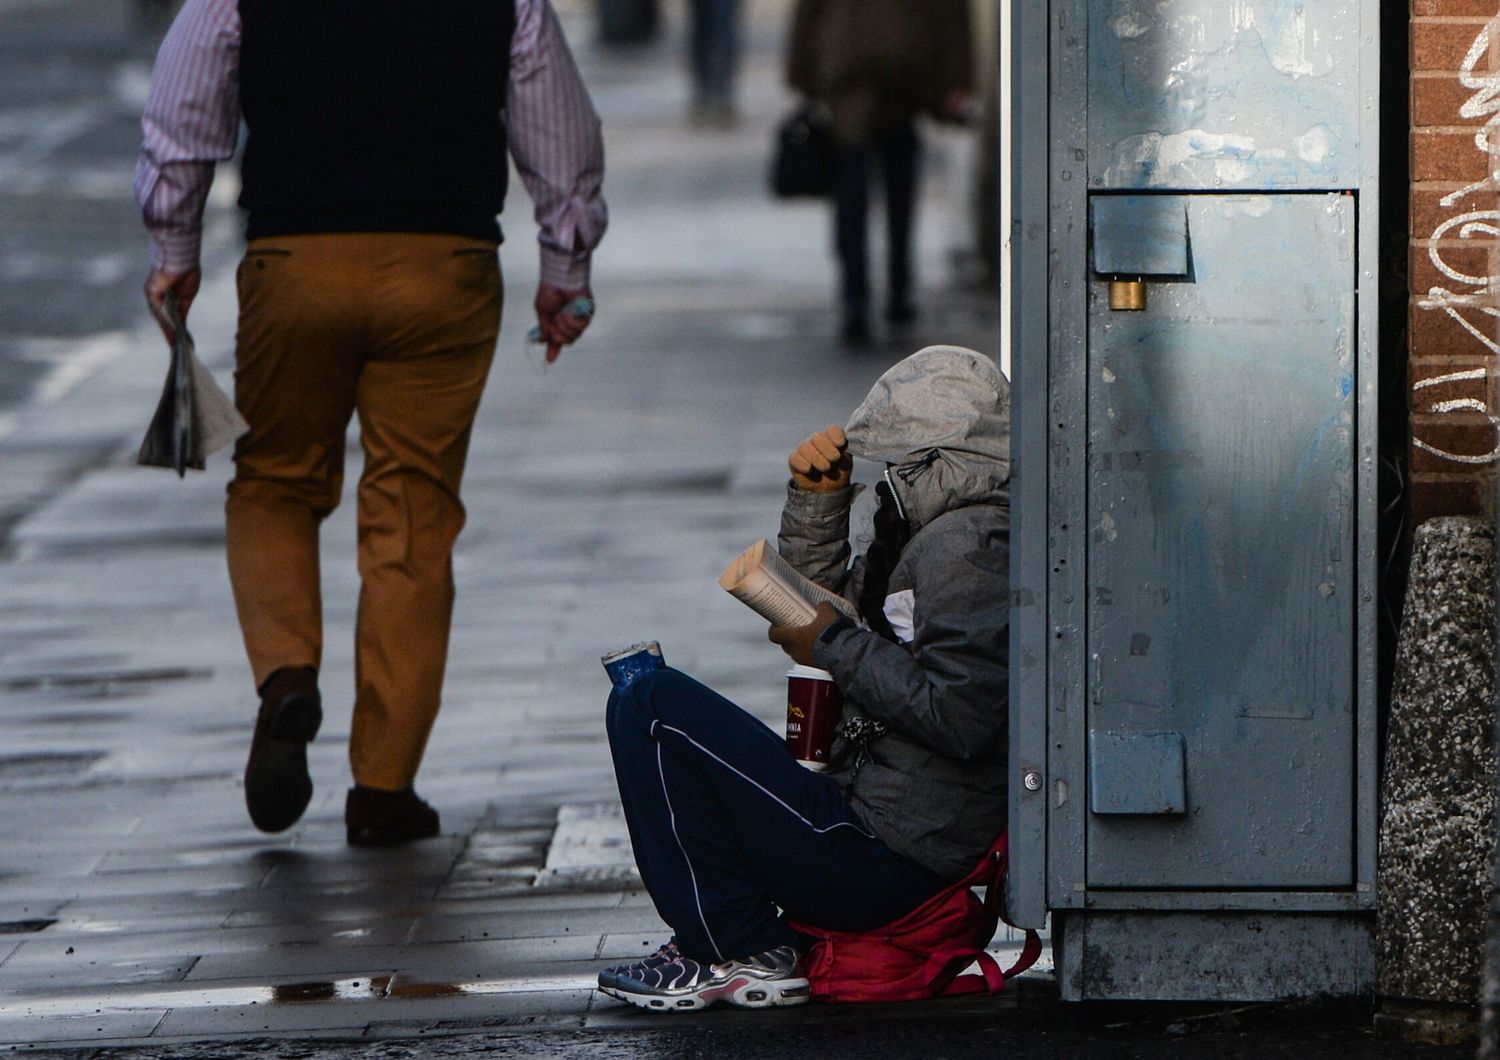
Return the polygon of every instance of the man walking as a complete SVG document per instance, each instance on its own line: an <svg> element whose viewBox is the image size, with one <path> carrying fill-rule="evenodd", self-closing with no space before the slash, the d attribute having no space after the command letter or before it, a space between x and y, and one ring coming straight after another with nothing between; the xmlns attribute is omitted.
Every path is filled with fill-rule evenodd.
<svg viewBox="0 0 1500 1060"><path fill-rule="evenodd" d="M341 497L345 430L357 412L365 461L357 492L360 593L356 637L356 686L350 754L355 783L345 803L349 843L389 845L438 834L440 818L412 787L440 701L453 598L450 552L465 518L459 492L471 430L497 340L502 296L497 250L510 153L534 201L541 232L541 277L534 308L550 360L582 334L590 316L589 259L606 226L600 126L548 0L385 0L188 0L162 45L143 122L144 144L134 183L155 249L145 297L160 320L164 296L175 293L185 314L198 290L201 218L215 162L232 157L242 116L248 133L242 165L248 244L238 275L235 401L251 428L238 443L226 507L228 564L242 632L261 701L245 776L246 805L257 828L274 833L295 824L312 797L305 750L322 721L317 675L322 649L318 532Z"/></svg>

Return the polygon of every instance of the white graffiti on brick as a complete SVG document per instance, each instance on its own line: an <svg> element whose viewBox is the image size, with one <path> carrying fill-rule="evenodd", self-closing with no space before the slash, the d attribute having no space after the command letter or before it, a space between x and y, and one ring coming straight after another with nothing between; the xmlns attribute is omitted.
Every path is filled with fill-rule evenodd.
<svg viewBox="0 0 1500 1060"><path fill-rule="evenodd" d="M1500 311L1496 297L1500 290L1500 276L1466 273L1445 260L1442 240L1500 239L1500 211L1492 206L1487 209L1469 209L1441 221L1430 235L1429 256L1434 266L1457 290L1435 284L1418 304L1421 309L1446 313L1492 355L1500 355L1496 332L1500 325ZM1476 74L1476 69L1487 56L1500 21L1499 13L1477 35L1460 66L1459 83L1473 94L1461 105L1459 113L1463 120L1485 119L1485 124L1475 133L1474 144L1489 160L1489 176L1443 197L1440 205L1452 209L1477 194L1495 195L1500 187L1500 74ZM1440 459L1463 464L1485 464L1500 457L1500 438L1489 453L1461 454L1442 449L1414 436L1413 446ZM1492 429L1500 428L1500 419L1491 413L1487 402L1470 397L1439 401L1427 407L1430 413L1484 412ZM1486 378L1485 368L1452 373L1418 382L1413 390Z"/></svg>
<svg viewBox="0 0 1500 1060"><path fill-rule="evenodd" d="M1435 402L1428 407L1428 411L1441 414L1463 411L1475 411L1485 414L1492 429L1500 428L1500 419L1490 414L1487 402L1472 398L1456 398ZM1487 454L1456 454L1439 449L1417 438L1413 439L1415 445L1422 450L1448 460L1460 463L1483 464L1500 457L1500 437L1497 437L1497 445ZM1413 390L1417 391L1439 386L1486 379L1487 369L1475 368L1424 379L1414 384Z"/></svg>

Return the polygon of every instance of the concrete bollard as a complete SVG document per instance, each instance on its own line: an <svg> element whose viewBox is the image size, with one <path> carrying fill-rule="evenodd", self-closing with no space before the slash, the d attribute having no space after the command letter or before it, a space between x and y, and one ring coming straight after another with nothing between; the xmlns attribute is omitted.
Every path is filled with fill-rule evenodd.
<svg viewBox="0 0 1500 1060"><path fill-rule="evenodd" d="M1491 899L1484 977L1481 994L1479 1025L1479 1043L1475 1060L1500 1060L1500 892Z"/></svg>
<svg viewBox="0 0 1500 1060"><path fill-rule="evenodd" d="M1495 850L1495 563L1493 526L1478 519L1453 517L1430 520L1416 530L1408 589L1399 640L1382 780L1377 937L1377 989L1382 1001L1376 1029L1383 1035L1438 1041L1462 1040L1474 1034L1473 1011L1478 1000Z"/></svg>

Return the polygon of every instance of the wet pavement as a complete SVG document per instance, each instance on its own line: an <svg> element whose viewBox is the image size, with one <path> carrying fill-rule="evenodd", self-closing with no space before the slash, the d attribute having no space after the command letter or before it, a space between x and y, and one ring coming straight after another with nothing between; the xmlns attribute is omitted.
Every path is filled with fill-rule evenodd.
<svg viewBox="0 0 1500 1060"><path fill-rule="evenodd" d="M884 366L928 338L957 339L993 349L992 318L984 292L942 294L955 215L935 178L923 252L931 313L912 335L854 358L834 347L827 218L820 204L776 205L764 193L767 144L786 101L777 83L774 18L759 20L744 125L734 133L689 135L681 123L687 97L674 46L611 55L594 50L580 4L566 5L609 131L612 232L597 262L598 321L587 341L544 372L523 339L535 269L525 196L513 199L504 258L511 304L465 483L470 521L454 562L460 590L445 703L418 787L443 812L443 838L399 851L350 851L342 837L355 580L352 513L341 509L324 532L328 645L323 681L328 717L310 756L318 791L304 820L284 836L262 837L246 821L239 778L255 706L223 571L221 503L227 460L185 481L133 466L131 456L158 397L165 354L141 310L95 306L121 337L53 385L12 401L0 453L12 485L31 467L86 450L91 457L14 495L0 587L0 1045L171 1043L256 1036L396 1036L443 1029L581 1029L622 1015L591 991L598 966L652 950L664 932L632 873L602 730L603 652L646 636L661 640L669 659L771 719L782 704L784 657L764 640L764 625L716 588L717 572L754 538L774 531L788 448L809 431L844 416ZM191 321L204 357L226 381L234 313L230 255L211 248L207 281ZM9 48L14 27L63 40L81 7L61 0L0 11ZM97 166L128 185L134 135L117 128L138 95L106 105L116 150ZM145 269L140 235L78 231L53 226L123 260L133 276ZM88 340L44 317L27 325L65 350ZM75 51L102 50L107 28L80 26ZM64 153L46 162L59 175L76 170ZM47 210L20 207L45 229Z"/></svg>
<svg viewBox="0 0 1500 1060"><path fill-rule="evenodd" d="M53 405L105 365L132 353L146 265L146 243L131 185L139 127L159 30L140 14L154 0L0 0L0 468L0 550L13 523L84 471L108 461L118 442L117 424L96 431L85 421L74 431L34 438L20 428L19 412L28 406ZM212 268L223 268L238 240L233 169L215 187L206 214L205 262Z"/></svg>
<svg viewBox="0 0 1500 1060"><path fill-rule="evenodd" d="M967 221L961 208L965 147L952 137L932 146L922 242L925 318L914 330L854 356L835 345L827 219L820 204L775 205L764 194L766 147L787 101L776 81L777 24L784 2L758 3L743 127L732 133L687 134L681 121L687 97L675 45L611 54L594 49L582 2L562 5L608 128L612 229L597 262L598 319L586 341L545 372L523 341L535 268L523 194L507 213L509 311L466 477L469 523L455 557L459 594L445 702L418 787L443 812L442 838L396 851L349 850L342 834L355 593L352 512L342 508L325 530L325 724L309 755L318 792L300 825L276 838L255 833L244 813L240 777L255 706L223 570L221 503L227 460L185 481L130 463L159 391L164 354L143 313L99 295L101 319L120 336L53 385L12 395L0 445L9 530L0 566L0 1046L78 1058L126 1048L151 1057L740 1055L1333 1056L1459 1055L1373 1043L1361 1009L1061 1007L1044 965L995 1001L656 1017L619 1006L591 990L598 967L650 951L665 935L632 869L601 725L606 686L598 655L638 639L660 639L667 658L774 723L781 708L785 657L764 639L764 625L715 586L721 567L755 538L775 532L789 447L811 430L844 417L886 365L930 340L996 349L992 297L954 282L949 256ZM223 237L192 321L203 356L227 382L233 312L230 237ZM85 7L62 0L0 0L0 50L13 48L18 17L53 32ZM79 235L101 254L144 253L134 232ZM27 326L69 352L93 340L41 319ZM130 140L98 167L128 184Z"/></svg>

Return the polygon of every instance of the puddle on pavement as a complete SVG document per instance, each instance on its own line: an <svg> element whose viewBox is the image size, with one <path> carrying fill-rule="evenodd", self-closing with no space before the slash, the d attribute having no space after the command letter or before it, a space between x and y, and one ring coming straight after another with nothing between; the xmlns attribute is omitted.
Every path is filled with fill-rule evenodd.
<svg viewBox="0 0 1500 1060"><path fill-rule="evenodd" d="M431 998L460 995L468 992L465 987L450 983L428 982L409 980L397 975L389 984L386 996L402 998Z"/></svg>
<svg viewBox="0 0 1500 1060"><path fill-rule="evenodd" d="M390 981L389 975L365 979L333 980L277 985L271 987L270 1003L303 1003L340 1000L365 1000L385 997Z"/></svg>
<svg viewBox="0 0 1500 1060"><path fill-rule="evenodd" d="M450 983L417 981L398 976L380 976L367 979L321 981L275 986L271 987L273 1003L300 1003L335 1000L362 1000L392 998L430 998L461 995L471 992L464 987Z"/></svg>
<svg viewBox="0 0 1500 1060"><path fill-rule="evenodd" d="M293 984L262 985L248 984L193 988L176 987L159 991L100 991L81 995L0 998L0 1019L19 1018L63 1019L109 1012L324 1003L360 1003L537 992L571 992L592 990L596 985L595 975L537 976L450 983L410 980L398 975L311 981Z"/></svg>

